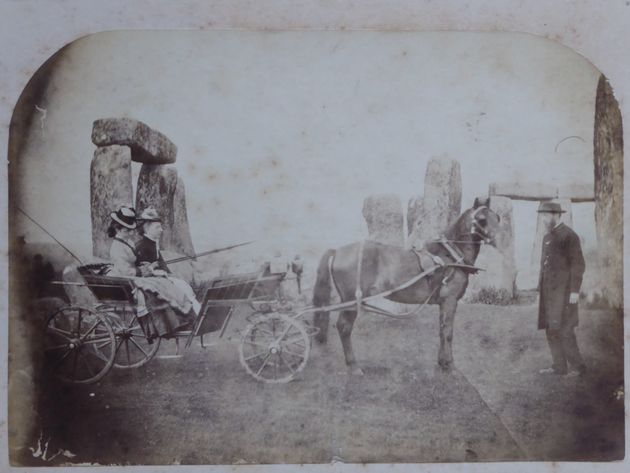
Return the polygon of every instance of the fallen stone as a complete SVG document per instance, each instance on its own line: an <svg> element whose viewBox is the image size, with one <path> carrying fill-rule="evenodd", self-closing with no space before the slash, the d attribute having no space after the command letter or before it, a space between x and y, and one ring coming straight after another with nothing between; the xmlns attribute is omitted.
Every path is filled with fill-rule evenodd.
<svg viewBox="0 0 630 473"><path fill-rule="evenodd" d="M370 239L376 241L387 244L397 246L403 246L404 242L402 203L399 196L395 194L382 194L369 196L364 200L363 211L363 216L367 224Z"/></svg>
<svg viewBox="0 0 630 473"><path fill-rule="evenodd" d="M131 149L131 156L133 161L148 164L170 164L176 162L177 146L163 134L151 128L142 122L131 118L107 118L94 121L92 133L92 142L98 146L122 145L127 146Z"/></svg>
<svg viewBox="0 0 630 473"><path fill-rule="evenodd" d="M174 167L143 164L138 179L136 198L136 209L139 215L146 208L151 206L156 209L162 221L163 229L160 245L163 251L169 251L190 256L195 254L190 233L187 216L184 183L178 176L177 171Z"/></svg>
<svg viewBox="0 0 630 473"><path fill-rule="evenodd" d="M603 296L613 308L621 308L623 303L623 142L622 119L618 104L611 87L605 76L601 75L597 87L594 132L595 203L595 214L598 249L602 271L602 280Z"/></svg>
<svg viewBox="0 0 630 473"><path fill-rule="evenodd" d="M91 163L90 176L90 195L92 230L92 244L94 257L108 258L111 240L106 233L111 221L110 214L123 205L131 205L133 201L133 193L131 171L131 158L129 148L122 146L114 145L96 149Z"/></svg>

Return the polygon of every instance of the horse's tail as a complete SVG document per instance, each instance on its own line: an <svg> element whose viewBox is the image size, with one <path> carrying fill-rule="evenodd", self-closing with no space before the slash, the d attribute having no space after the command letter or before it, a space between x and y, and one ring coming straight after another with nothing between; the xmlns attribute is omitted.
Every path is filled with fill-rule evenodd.
<svg viewBox="0 0 630 473"><path fill-rule="evenodd" d="M330 270L330 260L335 254L335 249L330 249L325 252L320 261L317 271L316 281L313 292L313 305L316 307L322 307L330 304L331 298L331 292L332 288ZM329 323L329 311L315 311L313 323L319 330L315 338L320 343L326 343L327 339Z"/></svg>

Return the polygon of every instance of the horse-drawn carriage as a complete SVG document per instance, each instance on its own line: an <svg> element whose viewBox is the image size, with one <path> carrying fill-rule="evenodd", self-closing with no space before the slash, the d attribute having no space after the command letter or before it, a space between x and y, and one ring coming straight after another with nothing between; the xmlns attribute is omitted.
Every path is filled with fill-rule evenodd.
<svg viewBox="0 0 630 473"><path fill-rule="evenodd" d="M103 378L111 368L128 369L141 367L153 359L158 352L162 338L151 338L146 335L136 313L133 278L114 277L100 274L88 265L77 268L83 279L81 283L60 282L59 284L79 284L88 288L99 303L91 307L67 305L46 317L45 338L45 352L48 365L60 380L75 383L93 383ZM193 325L163 337L175 339L179 352L179 341L183 339L185 348L189 348L195 337L199 337L201 346L205 348L203 336L216 332L222 339L237 306L249 305L248 325L241 340L239 350L241 362L247 371L257 379L268 382L286 381L303 368L308 358L311 330L281 313L277 289L287 273L271 273L268 266L262 271L214 279L204 284L200 291L201 309ZM268 349L265 355L259 355L262 345ZM264 359L263 367L257 358Z"/></svg>

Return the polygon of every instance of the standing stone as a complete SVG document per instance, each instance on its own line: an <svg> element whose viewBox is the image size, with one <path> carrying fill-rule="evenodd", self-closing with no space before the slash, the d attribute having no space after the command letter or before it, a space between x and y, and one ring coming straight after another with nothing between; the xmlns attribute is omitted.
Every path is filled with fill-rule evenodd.
<svg viewBox="0 0 630 473"><path fill-rule="evenodd" d="M98 146L123 145L130 147L133 161L148 164L170 164L176 162L177 146L163 134L151 128L142 122L129 118L108 118L94 121L92 133L92 142Z"/></svg>
<svg viewBox="0 0 630 473"><path fill-rule="evenodd" d="M415 218L414 226L410 233L409 245L418 244L427 240L437 238L453 223L457 220L461 212L461 205L462 185L459 161L443 157L431 159L427 166L424 185L424 194L419 216Z"/></svg>
<svg viewBox="0 0 630 473"><path fill-rule="evenodd" d="M90 177L90 188L92 231L93 255L108 259L111 240L107 235L107 229L111 221L110 214L122 205L131 205L133 201L133 195L131 171L131 156L128 146L112 146L96 148L91 164Z"/></svg>
<svg viewBox="0 0 630 473"><path fill-rule="evenodd" d="M138 213L150 206L156 209L162 220L163 232L160 244L163 250L186 255L194 255L194 250L191 239L187 216L184 183L178 176L176 169L168 166L143 164L138 178L136 200L136 208Z"/></svg>
<svg viewBox="0 0 630 473"><path fill-rule="evenodd" d="M414 196L409 200L407 210L407 226L408 236L411 235L414 229L418 224L422 214L423 208L422 196Z"/></svg>
<svg viewBox="0 0 630 473"><path fill-rule="evenodd" d="M512 200L506 197L491 196L489 207L500 216L500 223L496 237L496 248L489 245L482 245L476 265L485 269L476 276L470 278L470 293L475 293L485 288L490 288L503 291L507 298L511 299L514 295L516 277L517 273L515 258L513 212Z"/></svg>
<svg viewBox="0 0 630 473"><path fill-rule="evenodd" d="M612 307L621 308L623 301L623 145L622 118L617 101L605 76L601 75L598 83L595 110L594 139L594 164L595 186L595 216L599 257L602 270L602 288L604 296Z"/></svg>
<svg viewBox="0 0 630 473"><path fill-rule="evenodd" d="M527 284L528 288L535 288L538 283L538 279L540 268L540 261L542 253L542 240L547 230L545 228L542 222L542 214L537 213L536 233L534 243L530 264L530 269L527 278ZM562 198L560 199L553 199L550 201L559 203L562 209L566 211L561 217L561 222L572 228L572 215L571 200L568 198Z"/></svg>
<svg viewBox="0 0 630 473"><path fill-rule="evenodd" d="M370 195L364 200L363 211L363 215L368 226L369 238L379 242L397 246L403 246L404 242L403 219L402 203L398 195L393 194Z"/></svg>

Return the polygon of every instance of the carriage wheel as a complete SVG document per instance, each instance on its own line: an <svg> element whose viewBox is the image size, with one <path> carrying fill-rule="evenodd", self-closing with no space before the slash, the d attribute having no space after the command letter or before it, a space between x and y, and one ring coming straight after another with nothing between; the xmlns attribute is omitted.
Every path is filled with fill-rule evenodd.
<svg viewBox="0 0 630 473"><path fill-rule="evenodd" d="M114 367L118 369L129 369L141 367L150 361L156 354L159 349L161 338L155 338L150 344L141 327L137 317L134 311L129 309L122 309L124 310L109 313L109 320L112 326L116 338Z"/></svg>
<svg viewBox="0 0 630 473"><path fill-rule="evenodd" d="M66 382L87 384L100 380L109 370L113 365L115 354L115 336L109 321L101 315L89 309L75 306L66 306L53 313L48 317L45 328L44 340L45 360L55 376Z"/></svg>
<svg viewBox="0 0 630 473"><path fill-rule="evenodd" d="M305 367L310 351L310 340L303 324L299 321L279 313L261 314L257 317L246 327L239 346L240 361L248 373L257 380L269 383L284 383L289 381Z"/></svg>

